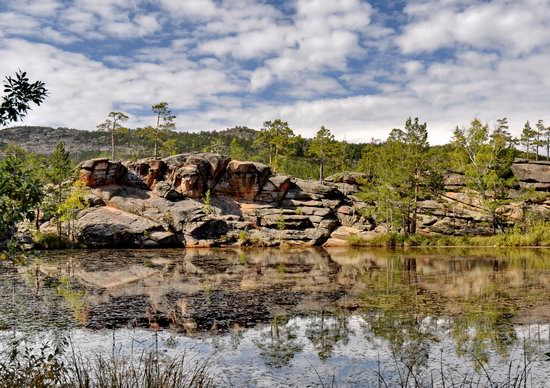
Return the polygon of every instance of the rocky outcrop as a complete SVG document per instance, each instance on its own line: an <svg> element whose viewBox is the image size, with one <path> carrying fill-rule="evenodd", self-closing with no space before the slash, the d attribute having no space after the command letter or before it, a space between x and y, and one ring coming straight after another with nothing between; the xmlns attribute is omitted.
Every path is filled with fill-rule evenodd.
<svg viewBox="0 0 550 388"><path fill-rule="evenodd" d="M91 188L89 202L94 206L82 212L75 226L76 238L89 246L96 247L118 246L125 247L181 246L194 247L204 247L237 244L253 244L269 246L284 244L309 246L320 245L328 239L331 233L340 223L341 215L350 213L347 209L351 203L334 183L321 184L281 175L273 175L269 167L260 163L244 161L233 161L222 155L202 153L198 154L184 154L162 159L147 159L134 162L118 163L100 159L85 162L80 165L83 181Z"/></svg>
<svg viewBox="0 0 550 388"><path fill-rule="evenodd" d="M518 181L521 188L526 189L534 189L538 191L550 191L550 161L535 161L524 159L516 159L511 166L511 170Z"/></svg>
<svg viewBox="0 0 550 388"><path fill-rule="evenodd" d="M123 178L127 177L127 169L121 163L111 162L108 159L100 158L98 159L94 159L83 162L79 165L80 171L80 177L85 184L90 187L98 187L106 185L122 183Z"/></svg>
<svg viewBox="0 0 550 388"><path fill-rule="evenodd" d="M255 162L231 160L225 156L207 153L177 155L162 159L148 159L125 163L96 159L80 163L81 178L91 190L88 200L92 207L82 211L75 226L76 238L90 247L153 247L172 246L203 247L237 245L252 245L275 246L282 244L304 246L326 245L330 246L347 245L352 239L369 240L388 230L385 225L378 225L371 216L374 203L363 202L357 194L360 190L359 185L369 180L365 174L344 173L331 176L323 183L273 174L268 166ZM466 188L465 176L450 171L444 178L445 191L438 198L421 200L418 204L417 231L423 234L467 235L487 235L493 233L492 221L494 216L485 209L478 194ZM540 190L550 184L550 163L519 161L514 162L512 170L522 187L534 187ZM500 215L511 224L524 216L524 208L511 204L498 209ZM544 200L530 206L540 214L550 214L550 201Z"/></svg>

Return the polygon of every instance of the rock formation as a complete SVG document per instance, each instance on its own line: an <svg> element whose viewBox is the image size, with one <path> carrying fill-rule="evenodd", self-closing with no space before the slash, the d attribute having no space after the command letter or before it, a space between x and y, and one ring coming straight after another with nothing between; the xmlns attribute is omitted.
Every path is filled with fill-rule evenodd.
<svg viewBox="0 0 550 388"><path fill-rule="evenodd" d="M202 247L250 244L268 246L283 244L303 246L333 245L346 245L350 235L368 239L385 230L384 226L377 226L365 210L375 205L363 202L356 196L361 182L368 178L363 174L343 173L327 178L325 184L272 173L268 166L255 162L231 160L225 156L207 153L195 153L174 156L162 159L147 159L134 162L112 162L106 159L93 159L80 164L81 178L90 189L90 207L82 211L75 227L77 239L90 247L162 247L171 246ZM491 216L482 206L475 193L467 190L463 175L449 172L445 178L445 192L437 199L420 201L418 228L419 233L457 235L470 234L483 235L492 233ZM519 160L511 167L521 186L543 190L550 187L550 163L529 163ZM503 209L511 223L522 215L517 206L511 205ZM536 211L549 213L549 203L539 203Z"/></svg>

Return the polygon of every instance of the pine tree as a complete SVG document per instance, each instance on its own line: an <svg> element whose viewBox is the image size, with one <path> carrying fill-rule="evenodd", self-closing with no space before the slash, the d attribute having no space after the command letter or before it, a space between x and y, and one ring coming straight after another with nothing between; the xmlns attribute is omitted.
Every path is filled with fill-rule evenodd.
<svg viewBox="0 0 550 388"><path fill-rule="evenodd" d="M162 139L166 138L169 133L175 129L175 123L174 121L176 117L168 107L168 102L161 102L152 106L152 111L156 114L157 120L154 135L154 157L157 158L158 156L158 145Z"/></svg>
<svg viewBox="0 0 550 388"><path fill-rule="evenodd" d="M47 180L52 184L51 190L54 198L53 205L56 210L56 212L63 202L67 191L67 189L70 184L68 181L73 172L73 167L69 152L65 148L64 143L57 144L49 159L49 165L46 171ZM58 234L61 235L61 223L58 217L57 222Z"/></svg>
<svg viewBox="0 0 550 388"><path fill-rule="evenodd" d="M452 143L454 150L454 157L453 161L456 169L461 171L465 174L467 181L467 186L478 192L484 205L491 213L494 232L500 225L498 210L507 196L507 190L512 183L507 177L514 155L513 140L511 136L501 129L489 133L488 125L484 125L478 119L474 119L468 129L455 129ZM530 130L526 123L526 134Z"/></svg>
<svg viewBox="0 0 550 388"><path fill-rule="evenodd" d="M111 132L111 148L112 152L111 156L111 160L116 161L116 145L115 140L116 134L122 130L120 123L128 120L129 118L127 115L121 112L110 112L107 119L102 123L97 126L98 130Z"/></svg>
<svg viewBox="0 0 550 388"><path fill-rule="evenodd" d="M528 160L531 147L533 143L534 132L531 127L529 122L528 120L525 124L521 134L520 140L521 144L525 146L527 158Z"/></svg>
<svg viewBox="0 0 550 388"><path fill-rule="evenodd" d="M245 149L239 144L238 139L234 137L231 141L228 152L230 157L234 160L241 160L239 161L245 160L246 156Z"/></svg>
<svg viewBox="0 0 550 388"><path fill-rule="evenodd" d="M277 168L279 164L279 157L284 154L287 153L293 144L295 136L293 130L289 127L288 122L277 119L276 120L264 122L264 125L257 137L255 142L257 146L263 147L267 146L269 150L269 165L274 168Z"/></svg>
<svg viewBox="0 0 550 388"><path fill-rule="evenodd" d="M333 135L329 130L322 126L312 140L307 150L306 154L315 158L319 165L319 181L322 183L324 179L324 168L326 164L336 156L338 149Z"/></svg>
<svg viewBox="0 0 550 388"><path fill-rule="evenodd" d="M537 124L536 125L536 129L534 132L535 140L534 138L535 152L535 160L539 161L538 160L539 154L539 147L543 147L544 145L544 141L542 140L545 133L546 128L545 128L543 120L538 120Z"/></svg>

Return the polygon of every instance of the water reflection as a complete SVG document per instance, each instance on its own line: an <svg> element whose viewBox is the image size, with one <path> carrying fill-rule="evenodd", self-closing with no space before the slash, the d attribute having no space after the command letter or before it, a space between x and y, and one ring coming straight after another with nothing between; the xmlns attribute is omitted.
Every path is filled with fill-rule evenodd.
<svg viewBox="0 0 550 388"><path fill-rule="evenodd" d="M171 336L164 347L179 349L179 343L210 341L212 347L245 357L243 352L252 352L266 367L292 374L291 368L306 368L304 357L314 355L322 371L351 379L349 367L344 377L338 367L344 359L357 358L355 374L370 368L381 368L377 360L398 361L416 373L436 367L443 351L447 360L465 360L475 369L538 357L550 349L547 326L550 321L550 254L545 250L462 249L390 251L384 250L236 250L105 251L68 251L44 253L24 267L0 262L0 330L33 333L55 329L84 328L89 330L135 328L166 329Z"/></svg>

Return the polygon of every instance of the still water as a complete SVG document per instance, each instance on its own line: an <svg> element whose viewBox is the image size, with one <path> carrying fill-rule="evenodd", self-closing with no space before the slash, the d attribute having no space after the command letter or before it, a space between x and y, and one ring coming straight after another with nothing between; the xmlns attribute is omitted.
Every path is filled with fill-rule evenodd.
<svg viewBox="0 0 550 388"><path fill-rule="evenodd" d="M29 256L22 265L0 262L0 345L22 336L38 343L59 336L67 336L75 348L84 355L114 352L129 355L154 349L168 357L185 353L196 359L207 359L221 386L348 386L439 385L463 382L472 384L511 383L520 376L528 386L550 386L550 362L545 354L550 352L550 251L533 249L357 250L352 249L248 250L152 250L50 251Z"/></svg>

